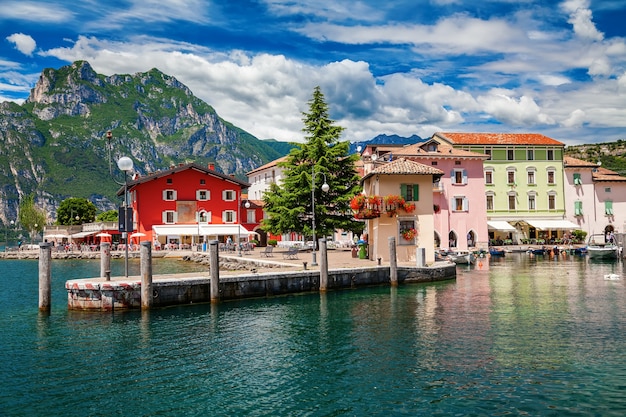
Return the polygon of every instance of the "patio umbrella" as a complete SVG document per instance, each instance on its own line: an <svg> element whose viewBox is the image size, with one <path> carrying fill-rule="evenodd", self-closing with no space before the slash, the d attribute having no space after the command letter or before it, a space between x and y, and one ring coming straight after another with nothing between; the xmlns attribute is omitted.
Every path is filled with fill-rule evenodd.
<svg viewBox="0 0 626 417"><path fill-rule="evenodd" d="M137 241L138 244L139 242L141 237L147 236L144 233L140 232L136 232L130 235L131 240L132 239L136 239Z"/></svg>
<svg viewBox="0 0 626 417"><path fill-rule="evenodd" d="M110 242L111 240L112 235L108 233L104 232L102 232L95 235L95 236L100 238L101 242Z"/></svg>

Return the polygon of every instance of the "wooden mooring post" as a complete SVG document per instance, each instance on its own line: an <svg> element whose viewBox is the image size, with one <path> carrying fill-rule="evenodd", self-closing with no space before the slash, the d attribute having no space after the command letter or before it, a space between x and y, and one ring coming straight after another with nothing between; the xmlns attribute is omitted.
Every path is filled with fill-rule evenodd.
<svg viewBox="0 0 626 417"><path fill-rule="evenodd" d="M140 243L140 263L141 285L141 306L142 310L147 310L152 308L154 296L153 289L153 275L151 247L151 241L144 241Z"/></svg>
<svg viewBox="0 0 626 417"><path fill-rule="evenodd" d="M395 236L390 236L388 239L389 253L390 259L389 257L390 267L390 286L398 286L398 273L397 262L396 245Z"/></svg>
<svg viewBox="0 0 626 417"><path fill-rule="evenodd" d="M328 283L328 260L327 247L327 243L325 238L319 239L320 261L320 288L319 288L321 292L327 291Z"/></svg>
<svg viewBox="0 0 626 417"><path fill-rule="evenodd" d="M219 286L219 254L218 249L219 249L217 240L213 240L209 242L210 269L210 299L211 303L217 303L220 301Z"/></svg>
<svg viewBox="0 0 626 417"><path fill-rule="evenodd" d="M39 245L40 250L39 255L39 312L50 313L51 309L51 242L44 242Z"/></svg>

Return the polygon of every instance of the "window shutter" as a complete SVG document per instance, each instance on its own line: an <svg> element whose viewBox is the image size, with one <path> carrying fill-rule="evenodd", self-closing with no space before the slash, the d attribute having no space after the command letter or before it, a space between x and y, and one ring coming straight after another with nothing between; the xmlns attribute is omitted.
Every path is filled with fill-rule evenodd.
<svg viewBox="0 0 626 417"><path fill-rule="evenodd" d="M413 201L419 201L419 184L414 184L413 187Z"/></svg>
<svg viewBox="0 0 626 417"><path fill-rule="evenodd" d="M174 189L172 193L173 197L173 200L176 201L177 199L177 191L175 190Z"/></svg>
<svg viewBox="0 0 626 417"><path fill-rule="evenodd" d="M463 170L463 184L467 184L468 182L468 178L467 171L465 170Z"/></svg>
<svg viewBox="0 0 626 417"><path fill-rule="evenodd" d="M163 190L162 193L162 198L163 200L167 200L167 190Z"/></svg>
<svg viewBox="0 0 626 417"><path fill-rule="evenodd" d="M613 215L613 212L612 201L606 201L605 204L605 214L609 215Z"/></svg>
<svg viewBox="0 0 626 417"><path fill-rule="evenodd" d="M455 198L451 198L450 201L450 210L452 211L456 211L456 203Z"/></svg>
<svg viewBox="0 0 626 417"><path fill-rule="evenodd" d="M406 201L407 197L407 184L400 184L401 195Z"/></svg>
<svg viewBox="0 0 626 417"><path fill-rule="evenodd" d="M455 170L453 170L455 169L451 170L450 175L451 181L453 184L456 183L456 179Z"/></svg>
<svg viewBox="0 0 626 417"><path fill-rule="evenodd" d="M463 200L463 211L469 211L469 202L468 198L464 197Z"/></svg>
<svg viewBox="0 0 626 417"><path fill-rule="evenodd" d="M167 213L168 212L164 211L162 213L162 222L164 225L167 221Z"/></svg>
<svg viewBox="0 0 626 417"><path fill-rule="evenodd" d="M580 185L582 184L581 179L581 177L579 173L574 173L573 175L574 185Z"/></svg>

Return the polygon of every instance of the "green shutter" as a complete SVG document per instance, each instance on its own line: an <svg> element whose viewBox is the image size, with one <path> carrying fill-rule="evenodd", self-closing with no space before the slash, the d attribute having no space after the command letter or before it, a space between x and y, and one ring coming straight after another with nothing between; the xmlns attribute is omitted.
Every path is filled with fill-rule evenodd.
<svg viewBox="0 0 626 417"><path fill-rule="evenodd" d="M582 202L580 201L576 201L575 204L575 213L573 213L577 216L579 216L583 215L582 208Z"/></svg>
<svg viewBox="0 0 626 417"><path fill-rule="evenodd" d="M400 184L401 195L406 201L407 197L407 184Z"/></svg>
<svg viewBox="0 0 626 417"><path fill-rule="evenodd" d="M413 201L419 201L419 184L414 184L413 187Z"/></svg>
<svg viewBox="0 0 626 417"><path fill-rule="evenodd" d="M573 176L574 181L574 185L582 185L581 174L579 173L574 173Z"/></svg>
<svg viewBox="0 0 626 417"><path fill-rule="evenodd" d="M613 215L613 212L612 201L605 201L605 214L608 215Z"/></svg>

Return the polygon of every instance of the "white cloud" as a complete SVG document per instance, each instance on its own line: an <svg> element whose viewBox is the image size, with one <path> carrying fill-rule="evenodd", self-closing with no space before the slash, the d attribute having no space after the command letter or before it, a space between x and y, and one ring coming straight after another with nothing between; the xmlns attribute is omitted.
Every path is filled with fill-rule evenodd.
<svg viewBox="0 0 626 417"><path fill-rule="evenodd" d="M487 94L479 96L478 100L485 111L495 117L499 121L517 126L551 124L556 123L552 118L542 111L533 98L524 95L517 99L511 96L511 92L499 89L494 89Z"/></svg>
<svg viewBox="0 0 626 417"><path fill-rule="evenodd" d="M26 55L31 56L36 47L36 42L31 36L20 33L15 33L5 38L10 42L14 44L17 50Z"/></svg>
<svg viewBox="0 0 626 417"><path fill-rule="evenodd" d="M577 109L572 112L568 118L564 120L561 124L566 127L581 127L585 121L586 115L584 111L580 109Z"/></svg>
<svg viewBox="0 0 626 417"><path fill-rule="evenodd" d="M42 23L46 22L51 23L60 23L68 20L72 18L72 13L63 7L57 4L51 4L50 2L22 1L3 1L0 5L0 15L4 19L12 19Z"/></svg>
<svg viewBox="0 0 626 417"><path fill-rule="evenodd" d="M592 13L589 7L589 0L566 0L561 4L561 8L569 14L569 18L568 22L572 24L575 34L581 38L593 41L601 41L604 37L602 33L598 31L592 20Z"/></svg>

